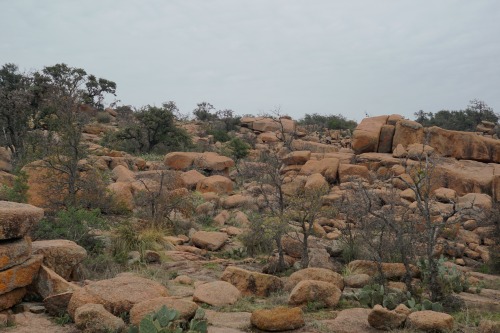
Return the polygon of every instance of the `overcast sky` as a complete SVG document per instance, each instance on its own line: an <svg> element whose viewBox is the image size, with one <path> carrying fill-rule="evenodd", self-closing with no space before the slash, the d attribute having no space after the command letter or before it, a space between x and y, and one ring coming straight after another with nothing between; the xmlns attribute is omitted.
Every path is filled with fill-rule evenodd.
<svg viewBox="0 0 500 333"><path fill-rule="evenodd" d="M258 114L280 107L282 112L300 119L305 113L342 114L348 118L359 120L366 114L373 115L399 113L413 119L413 113L421 109L434 112L443 109L464 109L472 98L482 99L500 113L500 0L184 0L0 0L0 63L14 62L25 71L63 62L116 82L118 98L124 104L139 106L174 100L182 112L191 112L201 100L210 102L218 109L230 108L241 114Z"/></svg>

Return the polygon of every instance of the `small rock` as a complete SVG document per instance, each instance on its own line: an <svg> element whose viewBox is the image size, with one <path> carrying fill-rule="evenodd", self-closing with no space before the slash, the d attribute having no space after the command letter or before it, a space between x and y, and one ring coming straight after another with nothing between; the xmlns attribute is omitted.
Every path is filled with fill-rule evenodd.
<svg viewBox="0 0 500 333"><path fill-rule="evenodd" d="M141 256L139 251L130 251L128 254L128 259L127 264L130 265L140 262L140 260Z"/></svg>
<svg viewBox="0 0 500 333"><path fill-rule="evenodd" d="M39 305L35 305L37 306L31 306L29 309L30 312L33 313L37 314L44 313L46 309L44 308L46 307Z"/></svg>
<svg viewBox="0 0 500 333"><path fill-rule="evenodd" d="M146 250L144 254L144 261L147 263L157 263L161 262L160 254L158 252L150 250Z"/></svg>
<svg viewBox="0 0 500 333"><path fill-rule="evenodd" d="M186 275L179 275L181 276L177 276L173 281L181 284L192 285L193 283L193 279Z"/></svg>

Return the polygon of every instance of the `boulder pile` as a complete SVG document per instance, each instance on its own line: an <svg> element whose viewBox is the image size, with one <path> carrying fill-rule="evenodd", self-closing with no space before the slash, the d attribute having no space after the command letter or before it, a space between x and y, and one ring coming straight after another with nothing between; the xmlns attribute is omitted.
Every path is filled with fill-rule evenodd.
<svg viewBox="0 0 500 333"><path fill-rule="evenodd" d="M33 255L31 241L27 234L32 227L42 218L44 213L42 209L26 204L17 203L4 201L0 201L0 311L10 308L20 302L27 292L27 286L31 284L38 272L42 263L43 255Z"/></svg>

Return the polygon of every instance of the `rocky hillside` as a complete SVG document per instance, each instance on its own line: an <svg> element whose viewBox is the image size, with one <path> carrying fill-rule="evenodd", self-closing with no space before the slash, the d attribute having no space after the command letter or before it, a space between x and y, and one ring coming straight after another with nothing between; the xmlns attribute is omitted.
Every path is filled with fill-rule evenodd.
<svg viewBox="0 0 500 333"><path fill-rule="evenodd" d="M197 149L170 152L154 159L104 147L102 137L120 130L118 114L109 108L110 123L91 123L84 128L83 139L90 153L78 162L79 179L88 180L75 197L87 208L100 207L106 224L90 227L89 218L82 220L80 232L89 236L84 240L39 239L41 226L49 229L68 228L54 203L63 201L69 190L53 186L70 175L55 168L47 168L46 161L38 160L25 165L28 204L0 201L0 322L18 324L7 332L23 332L30 327L30 320L21 320L30 310L75 323L51 328L53 332L69 329L87 332L122 331L134 325L147 332L141 321L151 312L159 311L163 305L178 312L179 325L185 328L192 319L208 324L208 332L233 333L271 331L314 332L376 332L380 330L463 332L498 332L500 319L500 276L492 274L499 267L500 213L500 140L477 133L450 131L435 127L426 127L397 115L365 118L353 132L335 130L309 131L288 117L244 117L233 136L245 143L245 156L237 156L231 142L218 142L200 121L177 124L191 134ZM16 182L7 148L0 150L0 183L12 188ZM463 319L464 308L476 315L474 324ZM100 248L88 247L88 240L101 242ZM55 218L40 222L44 211Z"/></svg>

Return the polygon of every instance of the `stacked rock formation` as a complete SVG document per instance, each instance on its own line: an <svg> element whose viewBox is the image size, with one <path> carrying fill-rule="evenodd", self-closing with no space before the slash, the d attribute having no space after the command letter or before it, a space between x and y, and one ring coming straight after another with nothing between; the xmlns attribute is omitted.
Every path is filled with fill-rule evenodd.
<svg viewBox="0 0 500 333"><path fill-rule="evenodd" d="M31 241L27 234L32 227L43 217L43 210L31 205L4 201L0 201L0 311L11 307L20 302L27 292L26 287L31 284L33 279L37 276L43 257L42 255L33 255L32 250Z"/></svg>

